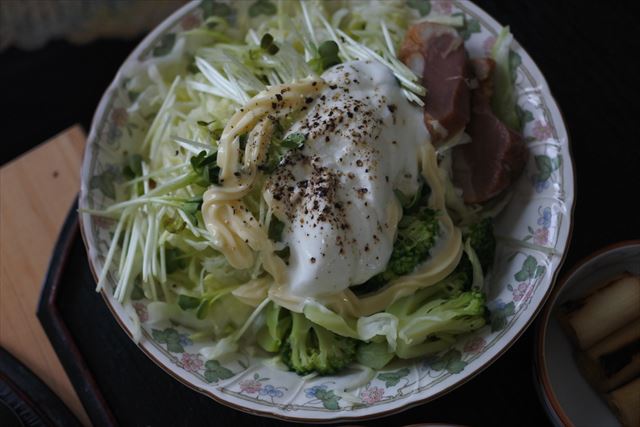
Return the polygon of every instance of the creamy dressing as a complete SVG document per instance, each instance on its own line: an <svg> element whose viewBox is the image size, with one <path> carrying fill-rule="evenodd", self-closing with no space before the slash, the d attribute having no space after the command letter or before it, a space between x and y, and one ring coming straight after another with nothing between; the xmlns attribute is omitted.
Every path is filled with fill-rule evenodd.
<svg viewBox="0 0 640 427"><path fill-rule="evenodd" d="M303 297L333 294L362 283L384 270L391 255L397 224L403 212L393 190L398 190L410 196L419 189L419 150L429 139L421 109L409 103L403 95L393 74L386 66L374 61L357 61L339 65L325 72L322 77L328 84L319 97L310 100L304 116L291 127L289 133L301 133L307 136L303 149L291 151L268 181L266 195L273 213L286 224L282 237L290 249L287 286L292 295Z"/></svg>

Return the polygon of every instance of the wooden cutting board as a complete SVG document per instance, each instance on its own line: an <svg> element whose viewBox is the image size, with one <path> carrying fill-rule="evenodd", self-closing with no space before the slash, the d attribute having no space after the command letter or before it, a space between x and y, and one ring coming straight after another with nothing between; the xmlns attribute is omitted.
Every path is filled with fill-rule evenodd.
<svg viewBox="0 0 640 427"><path fill-rule="evenodd" d="M81 161L85 142L84 131L78 126L74 126L0 168L0 344L28 367L50 387L67 405L84 425L90 425L90 421L45 334L36 316L36 309L42 284L52 250L63 222L79 190Z"/></svg>

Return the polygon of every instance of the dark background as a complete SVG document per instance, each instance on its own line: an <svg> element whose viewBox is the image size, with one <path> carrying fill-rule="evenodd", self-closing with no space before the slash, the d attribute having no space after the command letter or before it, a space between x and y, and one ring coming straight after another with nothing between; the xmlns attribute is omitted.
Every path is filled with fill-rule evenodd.
<svg viewBox="0 0 640 427"><path fill-rule="evenodd" d="M500 22L509 24L514 35L542 70L563 113L568 128L576 173L576 203L573 235L563 271L597 249L618 241L640 238L640 217L637 206L640 182L640 138L639 133L640 38L637 33L640 15L635 1L549 0L542 1L476 0L477 4ZM0 164L7 162L74 123L79 123L88 131L95 107L122 62L142 37L130 40L102 40L86 45L74 45L64 41L52 41L42 49L27 52L12 48L0 53L0 99L2 103L2 141L0 145ZM535 392L533 372L533 327L529 329L515 346L495 364L468 384L448 396L399 416L375 423L379 425L426 421L454 422L478 425L543 425L548 422ZM227 410L223 413L237 424L277 424ZM189 401L181 401L182 411L188 411ZM173 389L176 393L185 387L175 383ZM153 365L150 372L162 375Z"/></svg>

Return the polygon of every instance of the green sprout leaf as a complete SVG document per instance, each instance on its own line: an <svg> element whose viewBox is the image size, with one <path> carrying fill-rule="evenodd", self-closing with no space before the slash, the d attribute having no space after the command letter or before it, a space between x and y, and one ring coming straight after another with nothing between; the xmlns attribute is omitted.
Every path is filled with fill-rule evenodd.
<svg viewBox="0 0 640 427"><path fill-rule="evenodd" d="M203 11L203 16L205 20L212 16L224 17L228 17L232 12L231 7L225 3L217 2L214 0L203 0L201 3L201 7Z"/></svg>
<svg viewBox="0 0 640 427"><path fill-rule="evenodd" d="M201 209L202 203L203 201L201 197L196 197L186 201L182 204L181 209L187 214L191 216L193 216Z"/></svg>
<svg viewBox="0 0 640 427"><path fill-rule="evenodd" d="M214 120L212 120L208 122L202 120L198 120L197 123L198 125L203 127L207 127L216 121Z"/></svg>
<svg viewBox="0 0 640 427"><path fill-rule="evenodd" d="M216 153L210 154L212 155L207 155L207 152L203 150L198 155L191 157L190 162L193 169L196 173L201 173L203 168L207 166L215 163L217 159Z"/></svg>
<svg viewBox="0 0 640 427"><path fill-rule="evenodd" d="M263 50L270 55L274 55L279 51L279 47L275 44L274 39L272 35L268 33L265 33L260 42L260 46L262 50Z"/></svg>
<svg viewBox="0 0 640 427"><path fill-rule="evenodd" d="M191 157L190 161L193 171L201 177L198 183L203 186L207 186L211 184L219 184L219 175L220 169L217 165L217 153L214 153L207 155L207 152L203 150L198 155Z"/></svg>
<svg viewBox="0 0 640 427"><path fill-rule="evenodd" d="M314 57L308 61L309 66L318 73L320 73L334 65L341 63L341 60L338 54L339 52L339 47L335 41L330 40L322 43L318 48L318 56Z"/></svg>
<svg viewBox="0 0 640 427"><path fill-rule="evenodd" d="M250 17L256 17L260 15L272 16L277 13L277 8L274 4L267 0L258 0L250 6L248 12Z"/></svg>
<svg viewBox="0 0 640 427"><path fill-rule="evenodd" d="M179 295L178 298L177 302L181 309L186 311L192 309L197 308L200 303L200 299L198 298L192 297L185 295Z"/></svg>
<svg viewBox="0 0 640 427"><path fill-rule="evenodd" d="M187 264L185 256L181 250L177 248L170 248L165 250L165 256L166 272L169 274L182 269L186 268Z"/></svg>
<svg viewBox="0 0 640 427"><path fill-rule="evenodd" d="M341 61L338 55L339 51L339 48L336 42L332 40L326 41L321 44L318 49L318 52L322 61L323 71L334 65L341 63Z"/></svg>

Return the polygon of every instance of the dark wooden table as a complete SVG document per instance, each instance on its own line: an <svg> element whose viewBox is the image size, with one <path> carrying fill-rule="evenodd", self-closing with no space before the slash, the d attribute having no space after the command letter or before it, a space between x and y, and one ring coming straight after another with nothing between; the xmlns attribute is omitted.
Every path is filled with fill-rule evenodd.
<svg viewBox="0 0 640 427"><path fill-rule="evenodd" d="M636 205L640 182L639 99L640 69L637 65L640 40L637 31L640 15L635 1L541 0L477 0L478 4L500 22L509 24L514 35L542 70L563 112L570 135L577 180L577 199L574 228L570 249L563 270L598 248L617 241L640 238L640 218ZM3 103L3 141L0 162L4 163L52 134L78 121L88 128L95 106L120 64L137 43L138 39L125 41L101 41L85 46L74 46L64 42L54 42L39 51L27 53L10 48L0 54L0 91ZM68 322L80 325L92 309L109 319L97 325L88 324L76 331L85 351L95 357L95 375L111 382L113 389L105 390L126 412L117 415L132 425L198 425L205 420L231 425L277 425L281 422L246 415L217 405L172 380L148 360L125 338L95 293L90 295L67 295L65 304L79 303L80 310L70 312ZM463 387L436 401L392 417L363 424L379 426L435 421L480 425L546 425L548 421L536 394L533 375L533 331L531 327L518 342L497 362ZM75 280L92 280L81 262L70 273ZM148 391L156 386L164 392L158 394Z"/></svg>

